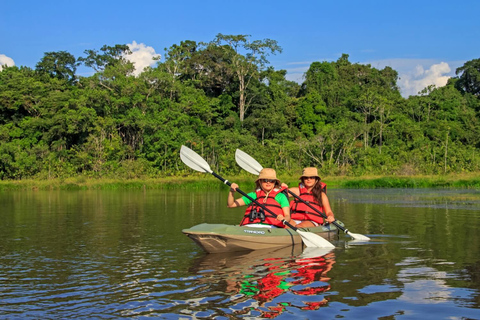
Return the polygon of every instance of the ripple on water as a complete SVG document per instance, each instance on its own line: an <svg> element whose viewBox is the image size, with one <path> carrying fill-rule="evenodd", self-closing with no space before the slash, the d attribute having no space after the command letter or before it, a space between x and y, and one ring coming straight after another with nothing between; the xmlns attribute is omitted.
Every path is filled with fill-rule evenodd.
<svg viewBox="0 0 480 320"><path fill-rule="evenodd" d="M223 255L206 255L177 229L168 234L162 218L154 219L138 213L123 212L119 215L103 212L73 216L63 215L58 217L43 215L35 216L30 225L21 222L22 232L17 228L0 247L0 283L0 318L36 319L99 318L225 318L330 319L334 318L365 319L389 318L452 319L480 319L478 280L479 258L477 227L480 215L471 210L450 210L454 204L474 207L474 199L465 199L463 203L448 198L446 203L433 198L423 202L390 192L385 195L377 193L368 199L369 191L358 195L352 191L353 200L335 204L341 217L347 219L350 229L357 231L370 230L371 242L356 242L343 235L332 252L309 256L300 248L289 248L275 252L258 252ZM49 218L44 230L50 230L55 223L62 227L54 230L62 231L69 219L78 218L82 224L67 230L72 233L78 228L96 229L92 234L85 230L65 241L69 233L57 237L52 231L41 231L40 222ZM190 219L196 219L196 213L179 211ZM416 206L431 206L427 210L414 210ZM5 237L6 231L0 224L0 237ZM449 205L438 211L433 207L445 205Z"/></svg>

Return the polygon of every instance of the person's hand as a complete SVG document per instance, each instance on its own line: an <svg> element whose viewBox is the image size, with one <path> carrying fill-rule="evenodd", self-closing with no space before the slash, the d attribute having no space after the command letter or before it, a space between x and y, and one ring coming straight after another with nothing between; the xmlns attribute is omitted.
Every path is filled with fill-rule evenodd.
<svg viewBox="0 0 480 320"><path fill-rule="evenodd" d="M283 221L285 218L283 214L278 214L280 215L277 215L276 219L280 221Z"/></svg>
<svg viewBox="0 0 480 320"><path fill-rule="evenodd" d="M282 183L281 185L282 189L284 189L288 188L288 185L286 183Z"/></svg>
<svg viewBox="0 0 480 320"><path fill-rule="evenodd" d="M230 191L234 193L237 190L238 186L236 183L232 183L230 186Z"/></svg>
<svg viewBox="0 0 480 320"><path fill-rule="evenodd" d="M326 220L327 220L328 223L331 223L335 221L336 220L333 215L328 215Z"/></svg>

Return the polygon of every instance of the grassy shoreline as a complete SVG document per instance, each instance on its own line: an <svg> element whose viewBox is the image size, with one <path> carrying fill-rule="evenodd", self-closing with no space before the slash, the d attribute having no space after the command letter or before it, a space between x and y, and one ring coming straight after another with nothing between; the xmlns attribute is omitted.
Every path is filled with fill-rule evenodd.
<svg viewBox="0 0 480 320"><path fill-rule="evenodd" d="M64 179L38 180L10 180L0 181L0 191L15 190L111 190L134 189L187 189L191 190L214 189L221 189L226 187L217 179L205 174L194 175L189 176L141 179L112 179L106 178L94 179L81 176ZM358 188L362 189L385 188L459 188L480 189L480 173L476 174L462 174L439 176L380 176L346 177L341 176L327 177L321 179L331 188ZM229 177L229 180L238 183L241 188L251 189L255 177L251 175L241 175L234 177ZM283 181L290 185L296 185L298 181L297 177L280 176Z"/></svg>

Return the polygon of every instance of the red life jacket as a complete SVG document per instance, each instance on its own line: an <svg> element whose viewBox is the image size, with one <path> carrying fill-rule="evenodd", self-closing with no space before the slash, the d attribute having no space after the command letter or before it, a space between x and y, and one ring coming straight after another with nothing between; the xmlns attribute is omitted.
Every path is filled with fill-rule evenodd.
<svg viewBox="0 0 480 320"><path fill-rule="evenodd" d="M307 220L313 221L319 224L324 224L324 220L319 214L299 200L295 199L290 203L291 215L291 219L302 221ZM308 191L306 187L301 183L299 185L299 197L324 214L324 208L317 201L314 197L312 193ZM320 182L322 190L326 193L326 183Z"/></svg>
<svg viewBox="0 0 480 320"><path fill-rule="evenodd" d="M247 207L243 220L239 225L244 225L252 223L263 223L272 225L284 228L285 226L282 222L273 217L272 214L265 210L264 210L253 202ZM279 189L273 189L269 194L264 203L264 201L266 194L261 188L255 191L257 196L256 200L277 215L284 214L282 209L279 203L275 199L277 194L283 190ZM259 210L263 210L265 218L264 222L258 217L251 221L250 218L250 214L254 208L258 212Z"/></svg>

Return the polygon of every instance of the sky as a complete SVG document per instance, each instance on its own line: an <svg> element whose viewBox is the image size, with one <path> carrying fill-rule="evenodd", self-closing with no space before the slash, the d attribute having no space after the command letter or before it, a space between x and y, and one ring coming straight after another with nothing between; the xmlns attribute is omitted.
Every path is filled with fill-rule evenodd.
<svg viewBox="0 0 480 320"><path fill-rule="evenodd" d="M455 77L455 70L467 61L480 58L480 0L453 1L449 0L405 0L401 1L381 0L345 0L341 1L311 0L288 1L282 0L250 0L236 1L222 0L184 1L144 0L131 1L89 0L76 1L68 0L0 0L0 65L35 67L46 52L67 51L76 57L85 56L84 50L99 50L103 45L128 44L134 53L130 58L139 72L147 65L154 66L156 62L151 58L158 56L163 60L165 49L186 40L209 42L219 33L230 35L250 35L251 40L275 39L283 49L281 53L267 57L271 65L277 70L287 70L287 79L302 83L304 75L311 63L317 61L335 61L344 53L349 55L349 61L353 63L369 64L379 70L389 65L399 73L398 85L404 98L413 95L432 83L438 87L445 85L449 77ZM91 71L79 69L77 73L88 76Z"/></svg>

